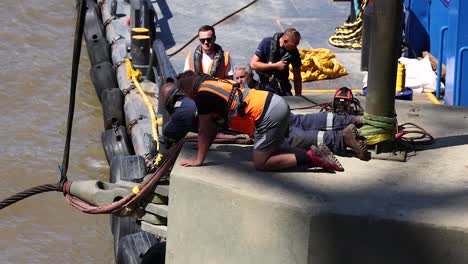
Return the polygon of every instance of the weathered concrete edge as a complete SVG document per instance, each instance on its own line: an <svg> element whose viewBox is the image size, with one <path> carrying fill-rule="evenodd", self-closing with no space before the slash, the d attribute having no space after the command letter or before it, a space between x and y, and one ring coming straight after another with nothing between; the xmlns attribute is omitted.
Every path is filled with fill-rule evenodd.
<svg viewBox="0 0 468 264"><path fill-rule="evenodd" d="M179 174L176 170L172 175L169 217L168 222L168 233L167 258L169 263L308 263L463 263L468 255L465 250L468 243L467 232L432 225L385 219L368 215L345 215L335 214L317 204L310 208L296 207L286 204L263 199L254 193L247 193L218 185L196 178Z"/></svg>

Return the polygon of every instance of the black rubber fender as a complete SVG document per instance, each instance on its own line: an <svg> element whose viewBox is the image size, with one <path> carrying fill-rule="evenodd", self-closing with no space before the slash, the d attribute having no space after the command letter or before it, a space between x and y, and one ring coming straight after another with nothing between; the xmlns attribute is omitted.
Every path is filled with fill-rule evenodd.
<svg viewBox="0 0 468 264"><path fill-rule="evenodd" d="M118 253L116 256L116 264L138 264L143 263L160 264L164 264L165 260L166 242L158 240L156 237L151 234L150 234L143 231L123 237L119 243L118 248Z"/></svg>
<svg viewBox="0 0 468 264"><path fill-rule="evenodd" d="M146 174L146 165L143 157L136 155L129 156L117 156L113 157L110 163L110 177L109 181L112 183L117 183L120 181L125 181L137 183L142 181ZM114 252L117 259L119 241L124 237L141 231L141 226L137 223L137 219L135 217L127 216L129 217L112 215L110 217L111 231L113 235L114 245Z"/></svg>
<svg viewBox="0 0 468 264"><path fill-rule="evenodd" d="M117 156L112 159L110 165L110 177L109 181L112 183L115 183L119 181L126 181L136 183L140 183L146 175L147 171L145 161L143 157L138 155L131 155L129 156Z"/></svg>
<svg viewBox="0 0 468 264"><path fill-rule="evenodd" d="M145 176L147 172L146 165L144 158L138 155L133 155L129 156L116 156L111 160L110 165L110 176L109 181L112 183L117 183L120 181L126 181L130 182L137 183L141 182ZM133 217L122 217L111 215L110 220L111 227L111 231L114 236L114 242L117 247L117 243L120 238L126 235L134 233L140 230L140 226L136 223L136 219Z"/></svg>
<svg viewBox="0 0 468 264"><path fill-rule="evenodd" d="M101 101L103 112L104 129L110 129L115 125L117 126L125 124L125 120L123 107L124 103L124 96L122 92L119 88L107 88L102 91L101 96Z"/></svg>
<svg viewBox="0 0 468 264"><path fill-rule="evenodd" d="M114 128L108 129L103 132L101 138L104 150L107 160L109 164L113 157L118 156L126 156L133 155L133 148L130 141L125 126L119 126Z"/></svg>
<svg viewBox="0 0 468 264"><path fill-rule="evenodd" d="M87 47L88 55L91 65L96 65L106 61L111 63L111 57L110 46L106 39L105 29L102 22L100 17L100 13L98 5L92 0L88 0L87 5L88 7L86 13L84 29L84 37Z"/></svg>
<svg viewBox="0 0 468 264"><path fill-rule="evenodd" d="M141 257L141 263L139 264L164 264L165 262L166 248L166 241L161 240L153 244Z"/></svg>
<svg viewBox="0 0 468 264"><path fill-rule="evenodd" d="M90 70L90 76L92 81L95 88L96 94L101 102L101 95L104 90L109 87L118 87L118 84L116 76L115 70L110 62L105 61L96 65L92 66Z"/></svg>
<svg viewBox="0 0 468 264"><path fill-rule="evenodd" d="M102 15L100 7L96 0L86 0L86 8L89 9L94 9L91 11L95 12L100 21L102 21Z"/></svg>

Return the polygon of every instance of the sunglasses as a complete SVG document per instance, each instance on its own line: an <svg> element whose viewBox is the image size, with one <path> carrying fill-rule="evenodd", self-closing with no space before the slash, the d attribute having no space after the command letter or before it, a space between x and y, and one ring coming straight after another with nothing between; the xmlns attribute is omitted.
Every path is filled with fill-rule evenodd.
<svg viewBox="0 0 468 264"><path fill-rule="evenodd" d="M211 37L207 38L201 38L199 39L201 43L205 43L205 41L209 43L211 43L213 39L214 38Z"/></svg>

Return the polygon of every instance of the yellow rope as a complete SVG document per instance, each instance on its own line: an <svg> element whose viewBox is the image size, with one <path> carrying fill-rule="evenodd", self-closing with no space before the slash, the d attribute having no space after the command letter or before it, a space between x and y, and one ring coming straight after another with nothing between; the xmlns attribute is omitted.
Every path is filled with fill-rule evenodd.
<svg viewBox="0 0 468 264"><path fill-rule="evenodd" d="M345 67L337 61L334 54L331 50L323 48L312 49L298 48L302 63L301 68L301 76L302 82L335 78L342 76L347 74ZM292 67L290 64L290 70L289 79L293 81L294 77L292 70Z"/></svg>
<svg viewBox="0 0 468 264"><path fill-rule="evenodd" d="M160 145L158 133L158 125L162 125L162 118L157 118L152 104L146 95L139 82L141 75L141 71L137 69L135 70L129 58L125 58L125 63L127 70L127 79L131 79L135 85L138 91L142 97L145 104L148 109L151 118L152 126L152 134L153 138L156 143L156 150L158 154L154 162L153 167L159 165L162 160L163 156L160 152Z"/></svg>
<svg viewBox="0 0 468 264"><path fill-rule="evenodd" d="M341 26L335 29L335 34L329 37L328 42L335 47L344 48L361 49L362 47L362 14L367 4L367 0L363 0L360 11L355 21L351 23L345 23Z"/></svg>

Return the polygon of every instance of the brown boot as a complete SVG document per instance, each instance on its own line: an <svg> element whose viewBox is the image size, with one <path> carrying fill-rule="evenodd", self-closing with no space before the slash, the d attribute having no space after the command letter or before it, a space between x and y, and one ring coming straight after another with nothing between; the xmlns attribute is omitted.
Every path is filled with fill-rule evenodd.
<svg viewBox="0 0 468 264"><path fill-rule="evenodd" d="M354 124L350 124L342 131L343 133L343 138L345 146L351 148L355 152L357 157L362 160L366 161L370 159L370 154L367 150L367 146L363 140L358 140L359 137L358 130Z"/></svg>
<svg viewBox="0 0 468 264"><path fill-rule="evenodd" d="M355 119L354 123L356 126L357 127L362 127L364 124L364 117L362 116L356 116Z"/></svg>

